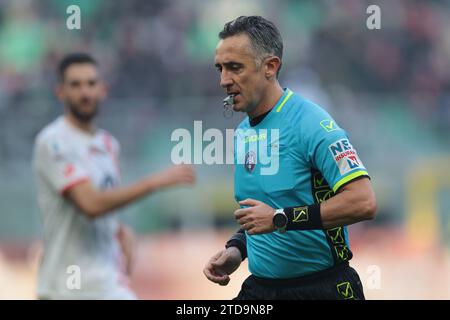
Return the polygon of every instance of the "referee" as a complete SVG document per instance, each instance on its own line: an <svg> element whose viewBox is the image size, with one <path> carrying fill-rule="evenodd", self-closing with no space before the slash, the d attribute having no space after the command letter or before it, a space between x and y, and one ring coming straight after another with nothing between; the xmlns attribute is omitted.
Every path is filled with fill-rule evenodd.
<svg viewBox="0 0 450 320"><path fill-rule="evenodd" d="M235 211L235 218L242 227L227 243L225 248L212 257L204 268L204 274L210 281L223 285L228 284L230 274L238 268L243 259L248 258L250 275L245 281L236 299L364 299L362 284L357 273L349 264L352 254L350 250L346 225L375 218L376 201L367 172L344 130L319 106L286 88L280 86L278 76L282 63L283 43L279 32L274 24L260 16L241 16L225 25L219 36L220 40L216 49L215 64L220 74L220 84L233 99L233 109L249 115L238 126L235 136L235 197L241 208ZM271 155L271 159L277 159L278 167L275 173L267 174L267 161L263 155Z"/></svg>

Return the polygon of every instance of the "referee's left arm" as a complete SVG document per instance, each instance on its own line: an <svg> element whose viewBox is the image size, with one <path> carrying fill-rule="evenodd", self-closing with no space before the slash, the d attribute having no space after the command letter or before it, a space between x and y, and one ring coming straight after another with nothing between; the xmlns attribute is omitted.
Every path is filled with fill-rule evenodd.
<svg viewBox="0 0 450 320"><path fill-rule="evenodd" d="M367 176L365 176L358 179L354 180L340 188L335 196L325 201L320 204L320 217L323 228L326 229L353 224L365 220L370 220L375 218L377 207L376 198L370 182Z"/></svg>
<svg viewBox="0 0 450 320"><path fill-rule="evenodd" d="M283 230L304 230L327 229L349 225L365 220L374 219L377 208L375 194L372 188L368 172L362 163L355 149L351 144L346 132L338 126L330 116L319 107L309 106L308 111L301 120L303 124L296 129L295 137L292 141L292 149L296 156L313 169L319 172L334 195L325 201L312 203L299 203L296 207L282 208L273 208L262 202L254 199L247 199L239 202L242 208L235 211L235 217L239 224L250 234L268 233L275 230L273 219L275 212L282 209L288 223L284 225Z"/></svg>
<svg viewBox="0 0 450 320"><path fill-rule="evenodd" d="M288 218L287 226L286 230L303 230L326 229L353 224L365 220L370 220L374 218L376 213L376 202L375 195L371 186L370 181L367 176L361 176L361 178L353 180L340 188L335 196L319 204L313 204L309 206L303 206L283 208ZM263 202L252 199L240 200L240 204L247 207L235 211L235 217L240 225L250 234L258 234L272 232L276 230L273 224L273 217L277 208L273 208ZM299 212L306 211L307 218L303 219L299 219Z"/></svg>

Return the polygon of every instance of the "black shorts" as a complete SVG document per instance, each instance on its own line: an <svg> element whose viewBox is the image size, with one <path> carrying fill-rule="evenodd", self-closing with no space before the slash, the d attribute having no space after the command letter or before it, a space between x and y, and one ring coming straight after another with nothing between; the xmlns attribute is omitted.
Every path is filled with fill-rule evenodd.
<svg viewBox="0 0 450 320"><path fill-rule="evenodd" d="M346 263L304 277L285 279L272 279L260 278L253 275L249 276L244 282L238 296L233 300L365 300L362 284L357 272Z"/></svg>

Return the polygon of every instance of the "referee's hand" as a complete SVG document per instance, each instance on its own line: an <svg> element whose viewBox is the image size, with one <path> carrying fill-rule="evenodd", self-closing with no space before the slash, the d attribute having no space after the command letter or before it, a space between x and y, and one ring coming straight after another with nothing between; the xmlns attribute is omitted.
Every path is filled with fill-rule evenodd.
<svg viewBox="0 0 450 320"><path fill-rule="evenodd" d="M221 250L212 257L208 262L204 268L203 272L207 278L209 280L220 285L225 286L229 283L230 279L229 275L231 274L238 268L242 261L242 258L240 252L237 248L233 247L229 247L228 249Z"/></svg>
<svg viewBox="0 0 450 320"><path fill-rule="evenodd" d="M237 221L250 235L257 234L269 233L275 231L275 228L273 224L273 218L275 211L275 209L260 201L252 199L247 199L239 202L240 205L246 207L237 210L234 212L235 218Z"/></svg>

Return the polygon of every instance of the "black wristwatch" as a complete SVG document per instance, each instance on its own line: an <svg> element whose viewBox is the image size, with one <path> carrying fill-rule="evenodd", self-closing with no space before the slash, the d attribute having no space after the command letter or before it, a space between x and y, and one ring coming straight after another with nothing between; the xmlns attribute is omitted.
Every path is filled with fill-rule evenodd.
<svg viewBox="0 0 450 320"><path fill-rule="evenodd" d="M286 228L288 221L287 215L285 213L283 209L277 209L274 214L273 217L273 223L276 229L281 233L282 233L286 232Z"/></svg>

